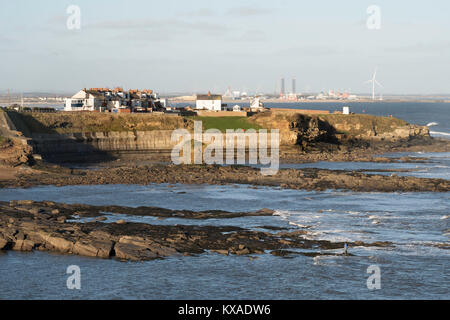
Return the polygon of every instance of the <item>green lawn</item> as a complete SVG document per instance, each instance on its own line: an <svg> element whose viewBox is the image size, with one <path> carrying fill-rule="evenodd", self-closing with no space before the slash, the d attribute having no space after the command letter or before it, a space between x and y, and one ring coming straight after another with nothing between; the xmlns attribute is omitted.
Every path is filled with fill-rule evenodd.
<svg viewBox="0 0 450 320"><path fill-rule="evenodd" d="M223 132L226 132L226 129L242 129L246 130L249 129L253 129L257 130L261 128L260 126L254 123L249 122L247 117L205 117L196 116L188 118L197 121L202 121L203 130L214 129L218 129Z"/></svg>

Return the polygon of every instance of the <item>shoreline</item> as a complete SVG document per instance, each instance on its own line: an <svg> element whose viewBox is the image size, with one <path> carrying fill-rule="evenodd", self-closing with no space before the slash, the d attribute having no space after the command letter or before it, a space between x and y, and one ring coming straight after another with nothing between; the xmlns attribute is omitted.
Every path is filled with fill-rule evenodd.
<svg viewBox="0 0 450 320"><path fill-rule="evenodd" d="M450 100L444 99L393 99L373 100L369 98L368 99L348 100L332 99L324 100L320 99L306 100L279 100L281 99L262 99L261 102L265 103L288 104L298 103L298 104L321 103L344 103L342 104L351 103L414 103L450 103ZM169 101L176 104L179 103L195 104L195 100L185 99L178 99L168 97ZM250 103L250 99L234 100L225 98L222 102L231 104L234 103L238 104L241 103Z"/></svg>
<svg viewBox="0 0 450 320"><path fill-rule="evenodd" d="M364 173L360 171L318 169L314 168L292 169L280 169L275 176L262 176L259 168L245 165L171 165L170 154L135 153L111 154L107 158L94 154L86 154L79 158L70 156L70 163L36 160L32 167L24 164L15 166L7 165L0 166L0 188L26 188L42 185L54 185L58 186L71 185L125 184L175 183L192 184L246 184L254 186L275 186L288 189L321 190L331 189L364 192L393 192L397 191L410 192L450 192L450 180L405 176L398 176L394 173L390 176ZM398 152L450 152L450 140L442 139L423 139L418 138L408 141L406 147L404 141L393 143L374 143L368 147L358 146L351 147L315 144L303 151L299 146L285 147L280 150L280 162L285 164L325 162L363 162L386 163L385 172L389 172L389 163L418 163L430 161L427 157L386 157L387 153Z"/></svg>
<svg viewBox="0 0 450 320"><path fill-rule="evenodd" d="M363 192L446 192L450 191L450 181L445 179L425 178L391 175L392 176L368 174L357 171L334 170L310 168L300 169L281 169L274 176L263 176L258 168L242 166L194 165L156 165L130 166L122 166L110 168L103 168L92 170L55 167L41 168L45 170L24 174L19 173L16 179L0 182L0 188L28 188L43 185L65 186L70 185L134 184L143 185L168 183L173 184L202 184L217 185L240 184L255 186L261 186L278 187L286 189L326 191L324 190L337 190Z"/></svg>
<svg viewBox="0 0 450 320"><path fill-rule="evenodd" d="M280 169L275 176L263 176L257 167L245 165L173 165L169 154L129 153L110 155L105 158L87 154L80 158L70 157L72 163L57 162L53 163L38 160L32 165L0 166L0 188L25 188L42 185L54 185L58 186L71 185L120 184L178 183L191 184L244 184L260 186L276 186L289 189L320 190L330 189L369 192L373 191L384 192L402 191L407 192L445 192L450 191L450 180L405 176L368 174L358 171L309 168L299 169ZM413 139L404 147L404 142L373 144L369 147L333 147L317 144L305 151L296 146L281 149L280 163L290 164L301 163L313 163L321 161L336 162L365 162L386 163L385 173L389 171L389 163L418 163L430 161L427 157L386 157L387 153L398 152L450 152L450 140L442 139Z"/></svg>

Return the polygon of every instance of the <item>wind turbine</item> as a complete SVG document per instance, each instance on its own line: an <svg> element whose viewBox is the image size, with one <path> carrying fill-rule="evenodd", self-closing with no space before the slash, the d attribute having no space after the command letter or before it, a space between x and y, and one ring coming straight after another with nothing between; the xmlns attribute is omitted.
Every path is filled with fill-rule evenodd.
<svg viewBox="0 0 450 320"><path fill-rule="evenodd" d="M371 79L365 82L366 83L372 83L372 100L375 100L375 84L376 84L381 87L383 87L376 79L376 77L377 69L375 69L374 73Z"/></svg>

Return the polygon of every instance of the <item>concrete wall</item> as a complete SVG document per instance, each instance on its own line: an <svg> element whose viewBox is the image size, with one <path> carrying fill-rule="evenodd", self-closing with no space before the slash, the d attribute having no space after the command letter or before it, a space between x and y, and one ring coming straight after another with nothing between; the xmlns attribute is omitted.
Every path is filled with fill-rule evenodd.
<svg viewBox="0 0 450 320"><path fill-rule="evenodd" d="M247 116L247 112L243 111L205 111L197 110L197 114L198 116L209 117L245 117Z"/></svg>
<svg viewBox="0 0 450 320"><path fill-rule="evenodd" d="M172 130L157 130L153 131L121 132L110 132L104 133L100 132L92 133L83 133L62 135L54 134L32 134L33 152L44 156L49 155L53 156L67 154L82 154L100 152L143 152L147 151L152 152L157 151L170 152L179 142L171 140ZM203 140L208 144L213 140L206 135ZM223 146L226 147L226 137L223 133ZM268 144L270 147L270 134L268 134ZM248 147L248 137L244 143ZM191 139L194 139L194 135L191 131Z"/></svg>
<svg viewBox="0 0 450 320"><path fill-rule="evenodd" d="M22 135L24 134L20 131L18 129L7 113L2 110L0 110L0 135L1 135L10 139L14 139L16 142L20 142L21 144L26 145L30 144L29 139L28 139Z"/></svg>
<svg viewBox="0 0 450 320"><path fill-rule="evenodd" d="M321 114L330 114L330 111L326 110L318 110L298 109L291 109L275 108L271 108L271 111L279 113L294 114L298 113L299 114L307 114L305 115L312 114L316 114L314 115Z"/></svg>
<svg viewBox="0 0 450 320"><path fill-rule="evenodd" d="M115 132L77 133L64 135L52 134L33 134L32 139L35 152L42 155L60 153L96 152L97 151L109 152L122 151L143 151L150 150L171 149L177 144L171 141L172 130L158 130L155 131L119 132Z"/></svg>

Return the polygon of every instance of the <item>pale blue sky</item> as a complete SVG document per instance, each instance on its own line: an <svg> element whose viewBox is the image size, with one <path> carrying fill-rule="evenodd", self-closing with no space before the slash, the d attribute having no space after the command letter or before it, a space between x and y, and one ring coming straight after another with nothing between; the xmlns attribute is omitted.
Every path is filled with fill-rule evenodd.
<svg viewBox="0 0 450 320"><path fill-rule="evenodd" d="M279 85L279 78L285 76L288 90L292 76L296 76L298 91L319 91L323 89L350 89L354 92L370 92L370 87L363 82L371 77L374 68L378 66L378 79L384 86L380 93L450 93L450 2L446 0L438 1L367 1L356 0L336 1L215 1L198 0L192 1L171 0L159 1L88 1L76 0L12 1L0 0L0 90L11 89L15 91L75 91L82 87L100 87L120 85L126 88L151 88L161 92L181 91L186 92L214 91L223 92L228 85L240 90L273 92ZM81 8L81 30L66 29L66 9L71 3ZM377 4L381 9L381 30L367 30L367 6Z"/></svg>

